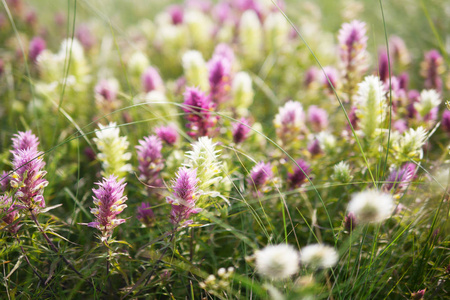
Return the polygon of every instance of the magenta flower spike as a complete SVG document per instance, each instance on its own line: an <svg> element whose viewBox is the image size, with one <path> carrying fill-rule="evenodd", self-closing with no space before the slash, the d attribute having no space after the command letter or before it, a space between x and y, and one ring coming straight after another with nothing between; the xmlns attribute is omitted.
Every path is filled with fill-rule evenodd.
<svg viewBox="0 0 450 300"><path fill-rule="evenodd" d="M141 82L143 90L147 93L156 90L164 91L164 86L163 81L158 72L155 68L151 67L148 67L142 74L141 78Z"/></svg>
<svg viewBox="0 0 450 300"><path fill-rule="evenodd" d="M124 178L117 182L117 176L112 175L107 178L103 178L102 182L97 182L98 188L92 190L94 194L93 198L93 202L97 207L91 208L91 212L96 217L95 221L87 224L90 227L96 228L101 231L102 236L100 240L105 241L111 235L114 228L126 221L127 220L117 218L117 215L121 213L127 206L125 203L127 199L123 194L126 183L124 183Z"/></svg>
<svg viewBox="0 0 450 300"><path fill-rule="evenodd" d="M256 189L257 193L266 191L266 186L273 178L273 176L272 167L270 163L265 163L261 161L254 166L250 172L250 177L247 179L249 186L253 186Z"/></svg>
<svg viewBox="0 0 450 300"><path fill-rule="evenodd" d="M241 117L240 122L236 122L232 124L233 130L233 140L236 144L241 143L247 139L251 130L248 126L251 126L246 118L242 118Z"/></svg>
<svg viewBox="0 0 450 300"><path fill-rule="evenodd" d="M328 115L326 111L314 105L311 105L308 109L308 119L310 126L315 132L319 132L322 131L328 127Z"/></svg>
<svg viewBox="0 0 450 300"><path fill-rule="evenodd" d="M297 164L301 167L299 169L299 167L295 165L294 168L295 169L292 173L288 173L288 181L291 188L297 188L301 186L307 179L307 177L309 177L310 172L311 172L309 164L305 162L306 161L299 159L301 160L297 160Z"/></svg>
<svg viewBox="0 0 450 300"><path fill-rule="evenodd" d="M137 211L136 216L138 220L142 222L145 226L149 227L150 226L154 223L155 215L151 207L150 203L146 203L144 202L138 207Z"/></svg>
<svg viewBox="0 0 450 300"><path fill-rule="evenodd" d="M29 47L29 58L32 62L36 62L36 60L40 53L46 49L46 44L45 40L40 37L36 36L38 37L34 37L30 42Z"/></svg>
<svg viewBox="0 0 450 300"><path fill-rule="evenodd" d="M41 208L45 207L45 200L43 195L44 189L48 184L48 180L43 179L47 172L43 170L45 163L43 160L43 152L39 152L35 149L29 147L28 149L13 151L13 167L14 171L11 177L10 183L12 188L16 190L15 197L26 209L37 211Z"/></svg>
<svg viewBox="0 0 450 300"><path fill-rule="evenodd" d="M443 113L441 122L442 126L442 127L449 137L450 135L450 111L446 110Z"/></svg>
<svg viewBox="0 0 450 300"><path fill-rule="evenodd" d="M13 153L18 151L21 150L31 149L36 152L39 144L39 139L33 134L31 130L28 131L24 132L19 131L18 133L13 135L14 137L10 140L12 140Z"/></svg>
<svg viewBox="0 0 450 300"><path fill-rule="evenodd" d="M338 70L333 67L329 66L325 66L323 69L323 74L321 71L322 81L322 85L326 87L328 91L328 93L332 94L334 93L333 88L336 90L338 89Z"/></svg>
<svg viewBox="0 0 450 300"><path fill-rule="evenodd" d="M383 189L387 192L392 192L393 195L397 195L404 191L412 181L414 176L414 171L408 166L410 165L406 165L398 169L392 170L390 174L387 178L385 184L383 184Z"/></svg>
<svg viewBox="0 0 450 300"><path fill-rule="evenodd" d="M179 137L179 135L175 127L174 127L170 125L168 126L162 126L155 128L155 132L158 137L163 141L169 145L174 145L177 141Z"/></svg>
<svg viewBox="0 0 450 300"><path fill-rule="evenodd" d="M136 146L139 164L138 169L140 174L139 176L139 180L146 184L149 192L154 188L161 187L162 185L162 181L159 175L160 172L164 166L161 152L162 148L162 142L160 138L154 135L151 135L142 139L144 140L139 140L139 144L140 145Z"/></svg>
<svg viewBox="0 0 450 300"><path fill-rule="evenodd" d="M440 75L444 72L444 62L443 58L440 53L436 50L431 50L425 54L425 58L421 65L421 74L424 79L425 77L425 89L434 89L441 93L442 87L443 82Z"/></svg>
<svg viewBox="0 0 450 300"><path fill-rule="evenodd" d="M182 24L184 19L184 13L183 8L179 5L170 5L167 10L171 18L173 24L175 25Z"/></svg>
<svg viewBox="0 0 450 300"><path fill-rule="evenodd" d="M231 80L231 65L229 61L225 57L221 56L214 56L208 63L210 91L210 95L211 99L216 105L226 101L228 97L229 92L230 88Z"/></svg>
<svg viewBox="0 0 450 300"><path fill-rule="evenodd" d="M20 226L18 223L12 225L17 219L19 216L19 207L16 205L14 205L12 197L8 195L1 195L0 198L0 215L4 216L0 219L0 229L2 229L8 226L8 230L14 233L16 233Z"/></svg>
<svg viewBox="0 0 450 300"><path fill-rule="evenodd" d="M206 96L204 92L197 88L192 88L187 88L184 94L184 105L183 110L187 113L186 118L188 122L186 126L190 129L189 136L195 137L208 136L211 130L210 129L216 125L217 118L210 113L214 109L214 105L211 101L210 98Z"/></svg>
<svg viewBox="0 0 450 300"><path fill-rule="evenodd" d="M2 192L4 192L8 190L9 188L11 178L9 174L9 172L3 171L0 175L0 188Z"/></svg>
<svg viewBox="0 0 450 300"><path fill-rule="evenodd" d="M199 193L198 188L199 179L197 177L197 169L189 169L185 167L180 167L176 175L176 179L172 183L173 195L166 198L167 202L172 205L170 220L172 224L177 224L184 226L192 223L192 220L188 220L192 214L198 214L202 209L195 206L197 198Z"/></svg>
<svg viewBox="0 0 450 300"><path fill-rule="evenodd" d="M385 50L381 50L379 51L378 60L378 71L379 77L382 82L388 82L389 80L389 62L387 53ZM389 58L392 60L392 57ZM391 64L392 66L392 62L391 60Z"/></svg>
<svg viewBox="0 0 450 300"><path fill-rule="evenodd" d="M339 32L338 39L340 47L340 58L347 68L350 67L355 67L359 63L361 63L364 58L367 45L366 27L366 23L356 20L355 20L350 23L344 23L341 28Z"/></svg>

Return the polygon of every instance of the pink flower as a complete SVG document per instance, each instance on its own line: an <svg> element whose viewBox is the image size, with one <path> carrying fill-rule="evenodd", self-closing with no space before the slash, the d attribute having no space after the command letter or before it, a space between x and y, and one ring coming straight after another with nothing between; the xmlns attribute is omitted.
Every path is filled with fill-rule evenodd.
<svg viewBox="0 0 450 300"><path fill-rule="evenodd" d="M258 193L259 192L264 191L265 186L273 179L273 176L272 167L270 163L265 163L261 161L254 166L250 172L250 176L247 180L249 185L255 187Z"/></svg>
<svg viewBox="0 0 450 300"><path fill-rule="evenodd" d="M410 167L409 165L406 165L401 168L392 170L390 174L387 178L385 184L383 184L383 189L388 192L392 192L394 195L403 192L409 185L413 179L414 175L414 171Z"/></svg>
<svg viewBox="0 0 450 300"><path fill-rule="evenodd" d="M291 173L288 173L288 181L291 188L297 188L301 186L307 179L309 176L311 170L309 164L305 162L306 161L299 159L301 160L297 160L297 164L301 167L299 168L296 164L294 167L295 170Z"/></svg>
<svg viewBox="0 0 450 300"><path fill-rule="evenodd" d="M162 186L162 181L159 175L160 172L164 166L161 152L162 148L162 142L160 138L154 135L150 136L146 137L145 136L143 140L139 140L139 144L140 145L136 146L139 164L138 169L140 173L139 179L146 184L149 192L150 192L152 188Z"/></svg>
<svg viewBox="0 0 450 300"><path fill-rule="evenodd" d="M94 46L96 42L95 38L87 24L80 24L76 30L75 36L81 44L85 50L89 50Z"/></svg>
<svg viewBox="0 0 450 300"><path fill-rule="evenodd" d="M29 47L29 57L32 62L36 62L36 60L39 55L42 51L46 49L46 44L45 40L40 37L36 36L38 37L34 37L30 42Z"/></svg>
<svg viewBox="0 0 450 300"><path fill-rule="evenodd" d="M231 65L227 58L223 56L214 56L208 63L209 75L210 91L210 95L211 99L214 103L219 104L226 101L230 87Z"/></svg>
<svg viewBox="0 0 450 300"><path fill-rule="evenodd" d="M155 129L155 132L158 137L163 141L169 145L174 145L177 141L179 137L177 130L172 126L168 125L170 126L161 126Z"/></svg>
<svg viewBox="0 0 450 300"><path fill-rule="evenodd" d="M164 85L162 80L158 72L155 68L151 67L148 67L143 73L141 77L141 82L143 89L146 93L150 92L154 90L159 90L164 91Z"/></svg>
<svg viewBox="0 0 450 300"><path fill-rule="evenodd" d="M185 167L180 167L176 175L176 179L172 183L172 188L174 191L172 196L165 198L167 202L172 205L170 219L173 224L179 224L183 221L186 221L181 225L186 225L192 223L189 219L191 215L199 213L202 209L195 207L195 206L198 195L198 185L199 180L197 177L197 169L189 169Z"/></svg>
<svg viewBox="0 0 450 300"><path fill-rule="evenodd" d="M236 122L232 124L233 130L233 140L236 144L244 141L248 138L249 132L252 130L248 127L249 123L247 119L243 118L241 118L240 122Z"/></svg>
<svg viewBox="0 0 450 300"><path fill-rule="evenodd" d="M123 194L126 183L124 183L124 178L117 182L117 176L112 175L107 178L103 178L102 182L95 183L98 185L98 189L93 189L94 196L93 197L93 202L96 206L95 208L91 208L91 212L96 217L95 221L87 224L90 227L96 228L102 232L102 240L106 240L111 235L114 228L119 225L125 222L125 219L118 219L117 215L121 213L127 206L125 203L127 199Z"/></svg>
<svg viewBox="0 0 450 300"><path fill-rule="evenodd" d="M314 105L311 105L308 109L308 120L311 127L315 132L319 132L327 128L328 126L328 115L326 111Z"/></svg>
<svg viewBox="0 0 450 300"><path fill-rule="evenodd" d="M13 148L12 153L16 152L20 150L32 149L33 151L37 151L37 150L39 143L39 139L33 134L31 130L24 132L19 131L18 133L13 135L14 137L10 140L12 140L12 146Z"/></svg>
<svg viewBox="0 0 450 300"><path fill-rule="evenodd" d="M179 5L170 5L167 10L171 18L173 24L176 25L183 23L184 17L184 13L183 8Z"/></svg>
<svg viewBox="0 0 450 300"><path fill-rule="evenodd" d="M440 76L444 71L444 62L443 58L437 50L431 50L425 54L425 58L421 65L421 74L424 79L425 77L425 89L434 89L441 93L442 89L442 79Z"/></svg>
<svg viewBox="0 0 450 300"><path fill-rule="evenodd" d="M138 208L137 211L136 217L147 227L152 225L154 221L155 217L153 210L151 209L151 205L148 203L143 202Z"/></svg>
<svg viewBox="0 0 450 300"><path fill-rule="evenodd" d="M214 105L211 101L209 97L206 96L204 92L197 88L191 88L187 88L184 94L184 105L183 109L186 113L186 118L188 122L186 126L190 129L189 135L197 138L203 136L208 136L211 132L211 128L214 127L217 121L217 117L214 116L210 113L214 110Z"/></svg>
<svg viewBox="0 0 450 300"><path fill-rule="evenodd" d="M13 204L13 201L11 196L7 195L1 195L0 198L0 215L3 216L0 220L0 229L2 229L7 226L9 226L8 230L14 233L17 232L17 231L20 226L18 223L14 224L13 223L17 220L19 213L19 211L20 207L16 205Z"/></svg>

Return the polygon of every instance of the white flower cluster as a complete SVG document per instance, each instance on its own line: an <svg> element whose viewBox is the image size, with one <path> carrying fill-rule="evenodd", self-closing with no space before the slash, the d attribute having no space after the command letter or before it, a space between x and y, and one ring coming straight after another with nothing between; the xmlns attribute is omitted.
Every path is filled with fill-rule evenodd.
<svg viewBox="0 0 450 300"><path fill-rule="evenodd" d="M353 195L352 199L348 206L348 211L353 214L356 218L358 223L373 223L380 222L390 217L393 212L394 208L394 204L392 196L389 194L381 192L374 190L367 190Z"/></svg>
<svg viewBox="0 0 450 300"><path fill-rule="evenodd" d="M442 101L439 94L436 90L423 90L420 95L419 100L418 102L414 103L414 107L420 115L421 117L425 117L428 113L430 113L432 109L439 106Z"/></svg>
<svg viewBox="0 0 450 300"><path fill-rule="evenodd" d="M416 129L411 128L403 133L403 136L400 136L393 144L393 149L395 150L396 156L399 161L409 161L409 159L420 157L422 156L422 148L425 143L427 139L428 135L427 131L421 126Z"/></svg>
<svg viewBox="0 0 450 300"><path fill-rule="evenodd" d="M129 145L126 136L119 136L120 132L115 122L112 122L105 126L99 123L99 129L95 132L97 137L93 139L97 146L100 152L97 156L102 165L103 170L101 175L105 177L112 175L118 176L120 178L124 177L128 171L129 173L132 169L131 164L126 164L127 161L131 159L131 153L126 151Z"/></svg>
<svg viewBox="0 0 450 300"><path fill-rule="evenodd" d="M201 89L206 92L209 88L208 73L207 66L201 52L195 50L191 50L184 53L182 59L182 63L187 83L188 86L192 86L196 87L197 85Z"/></svg>

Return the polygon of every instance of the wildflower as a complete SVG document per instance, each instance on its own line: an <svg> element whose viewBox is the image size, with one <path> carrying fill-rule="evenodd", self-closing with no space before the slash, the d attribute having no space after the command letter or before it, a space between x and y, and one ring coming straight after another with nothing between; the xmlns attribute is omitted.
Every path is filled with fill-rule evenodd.
<svg viewBox="0 0 450 300"><path fill-rule="evenodd" d="M188 86L197 86L203 91L208 91L209 84L208 79L208 74L207 67L202 55L199 51L194 50L190 50L185 53L182 58L182 63L186 80Z"/></svg>
<svg viewBox="0 0 450 300"><path fill-rule="evenodd" d="M233 130L233 140L236 144L241 143L247 139L251 130L249 127L250 126L249 121L245 118L241 118L239 122L236 122L232 124Z"/></svg>
<svg viewBox="0 0 450 300"><path fill-rule="evenodd" d="M403 133L403 136L398 139L393 145L393 149L395 150L397 158L401 161L407 161L411 158L414 158L422 155L422 148L426 141L427 137L427 132L424 128L420 126L415 130L411 128Z"/></svg>
<svg viewBox="0 0 450 300"><path fill-rule="evenodd" d="M136 77L140 76L149 65L150 63L147 57L143 52L138 51L133 53L130 57L128 61L128 71L132 76Z"/></svg>
<svg viewBox="0 0 450 300"><path fill-rule="evenodd" d="M14 197L24 205L28 209L38 211L39 208L45 207L45 200L43 195L44 189L48 184L48 180L43 179L47 172L43 170L45 163L43 160L43 152L40 152L32 148L28 148L24 150L13 151L13 163L12 163L14 171L11 177L10 183L12 188L16 189Z"/></svg>
<svg viewBox="0 0 450 300"><path fill-rule="evenodd" d="M316 80L319 75L320 74L318 69L315 67L310 67L306 72L304 78L304 84L307 88L311 87Z"/></svg>
<svg viewBox="0 0 450 300"><path fill-rule="evenodd" d="M201 11L193 9L190 9L185 12L183 20L186 25L193 48L198 49L205 53L205 51L210 49L211 44L212 40L211 38L213 31L213 23L211 19L208 15Z"/></svg>
<svg viewBox="0 0 450 300"><path fill-rule="evenodd" d="M411 60L411 57L407 47L406 46L404 42L400 37L396 36L391 36L389 39L389 48L391 60L398 62L399 62L400 66L405 66L409 64Z"/></svg>
<svg viewBox="0 0 450 300"><path fill-rule="evenodd" d="M264 26L264 35L265 33L264 41L268 51L276 51L281 50L282 46L286 46L286 43L288 39L290 26L282 14L278 12L276 12L268 15L264 21L263 28Z"/></svg>
<svg viewBox="0 0 450 300"><path fill-rule="evenodd" d="M140 145L136 146L138 159L139 164L138 169L140 173L139 180L146 184L149 192L153 188L162 186L162 181L159 175L160 172L164 166L163 160L161 152L162 148L162 142L160 138L154 135L149 136L145 137L141 140L139 140L139 144Z"/></svg>
<svg viewBox="0 0 450 300"><path fill-rule="evenodd" d="M329 66L325 66L323 69L322 78L322 85L327 88L328 93L332 94L334 93L333 89L338 90L340 86L338 74L338 71L333 67Z"/></svg>
<svg viewBox="0 0 450 300"><path fill-rule="evenodd" d="M211 128L214 127L217 121L217 117L213 116L210 112L214 109L214 105L211 101L210 98L206 96L204 92L197 88L187 88L184 94L184 105L183 110L187 113L186 118L188 122L186 126L190 129L189 135L196 137L207 136L211 132Z"/></svg>
<svg viewBox="0 0 450 300"><path fill-rule="evenodd" d="M357 224L356 218L354 214L350 212L345 216L344 221L344 226L346 230L350 232L351 231L355 229Z"/></svg>
<svg viewBox="0 0 450 300"><path fill-rule="evenodd" d="M108 79L103 79L98 82L94 89L95 98L97 106L103 111L107 113L113 111L118 108L118 101L117 103L116 98L119 88L119 84L117 80L113 78Z"/></svg>
<svg viewBox="0 0 450 300"><path fill-rule="evenodd" d="M13 153L22 150L30 149L34 151L37 151L39 143L39 141L38 137L33 134L31 130L24 132L19 131L18 133L13 135L14 137L10 140L12 141Z"/></svg>
<svg viewBox="0 0 450 300"><path fill-rule="evenodd" d="M149 227L150 226L154 223L155 216L150 204L144 202L138 207L136 216L138 220L142 222L145 226Z"/></svg>
<svg viewBox="0 0 450 300"><path fill-rule="evenodd" d="M408 164L399 169L393 169L387 178L385 184L383 184L383 189L387 192L392 192L392 194L397 195L404 191L409 185L414 176L414 172L409 166Z"/></svg>
<svg viewBox="0 0 450 300"><path fill-rule="evenodd" d="M350 23L344 23L341 28L338 34L340 59L344 66L345 72L344 78L347 92L352 94L353 85L357 82L367 69L368 54L366 50L367 46L366 25L364 22L355 20Z"/></svg>
<svg viewBox="0 0 450 300"><path fill-rule="evenodd" d="M95 45L96 41L94 36L91 31L89 26L86 24L80 24L76 30L75 35L77 39L78 39L85 50L88 51Z"/></svg>
<svg viewBox="0 0 450 300"><path fill-rule="evenodd" d="M348 212L353 213L356 218L358 223L373 223L380 222L387 218L389 218L393 211L394 207L393 203L393 199L391 195L374 190L367 190L353 195L352 199L348 206Z"/></svg>
<svg viewBox="0 0 450 300"><path fill-rule="evenodd" d="M444 74L445 69L444 65L444 61L440 53L436 50L431 50L425 54L425 60L421 64L421 74L424 79L425 77L425 88L430 89L434 89L441 93L442 87L443 82L441 77L440 77L443 72Z"/></svg>
<svg viewBox="0 0 450 300"><path fill-rule="evenodd" d="M11 177L10 178L9 172L3 171L0 174L0 190L3 192L7 191L9 189Z"/></svg>
<svg viewBox="0 0 450 300"><path fill-rule="evenodd" d="M312 244L314 245L309 245L305 247L300 250L300 262L306 265L316 268L330 268L334 266L337 262L339 257L335 249L332 247L320 244Z"/></svg>
<svg viewBox="0 0 450 300"><path fill-rule="evenodd" d="M442 126L442 127L447 134L448 135L450 136L450 112L449 110L445 110L443 113L441 122Z"/></svg>
<svg viewBox="0 0 450 300"><path fill-rule="evenodd" d="M291 188L297 188L301 186L307 179L309 176L311 171L310 168L309 164L308 164L303 160L300 159L296 161L299 167L300 165L300 169L296 164L294 167L295 170L291 173L288 173L288 181Z"/></svg>
<svg viewBox="0 0 450 300"><path fill-rule="evenodd" d="M423 290L420 290L411 294L412 299L415 300L423 300L424 298L424 294L425 296L426 289L421 289Z"/></svg>
<svg viewBox="0 0 450 300"><path fill-rule="evenodd" d="M224 43L219 43L215 48L213 55L213 57L220 57L224 59L232 66L235 60L235 58L233 50L228 44Z"/></svg>
<svg viewBox="0 0 450 300"><path fill-rule="evenodd" d="M146 93L150 92L154 90L158 90L162 92L164 92L164 85L162 80L158 72L155 68L151 67L147 67L143 73L142 74L141 78L141 82L143 89Z"/></svg>
<svg viewBox="0 0 450 300"><path fill-rule="evenodd" d="M348 164L342 161L341 162L335 165L333 169L334 169L334 172L332 176L332 179L336 180L342 183L349 183L354 178L352 177L350 168Z"/></svg>
<svg viewBox="0 0 450 300"><path fill-rule="evenodd" d="M379 50L378 61L378 75L381 81L384 82L388 82L389 80L389 65L387 52L385 50L381 50L380 52Z"/></svg>
<svg viewBox="0 0 450 300"><path fill-rule="evenodd" d="M197 169L189 169L185 167L180 167L176 175L176 179L172 181L173 196L167 197L166 199L168 203L172 205L172 207L170 219L173 224L179 224L183 221L185 221L182 225L187 225L192 223L192 220L188 220L192 214L197 214L203 209L195 207L199 192L198 191L198 184L199 180L197 177Z"/></svg>
<svg viewBox="0 0 450 300"><path fill-rule="evenodd" d="M317 138L313 138L309 143L307 147L307 150L314 156L319 154L323 152L322 151L320 143L318 139Z"/></svg>
<svg viewBox="0 0 450 300"><path fill-rule="evenodd" d="M234 77L232 84L233 105L237 108L243 109L247 109L253 102L254 92L252 86L252 80L248 73L244 72L238 72Z"/></svg>
<svg viewBox="0 0 450 300"><path fill-rule="evenodd" d="M171 18L173 24L175 25L182 24L183 22L184 17L184 13L183 8L179 5L172 5L168 7L167 10Z"/></svg>
<svg viewBox="0 0 450 300"><path fill-rule="evenodd" d="M11 196L4 194L6 195L0 195L0 216L2 216L0 219L0 229L2 229L8 226L8 230L14 233L17 232L17 231L20 226L16 223L15 225L14 223L19 217L19 206L13 204L13 201Z"/></svg>
<svg viewBox="0 0 450 300"><path fill-rule="evenodd" d="M32 62L36 62L36 60L39 55L42 51L46 49L46 44L45 40L40 37L35 37L30 41L29 48L29 57Z"/></svg>
<svg viewBox="0 0 450 300"><path fill-rule="evenodd" d="M418 101L413 104L414 108L417 112L422 118L426 119L427 116L433 115L437 116L437 111L439 106L441 102L441 99L439 93L434 90L423 90L420 94Z"/></svg>
<svg viewBox="0 0 450 300"><path fill-rule="evenodd" d="M177 130L173 126L169 125L170 126L161 126L155 129L155 132L158 137L163 141L169 145L174 145L177 141L179 137Z"/></svg>
<svg viewBox="0 0 450 300"><path fill-rule="evenodd" d="M321 131L316 137L318 141L320 148L321 149L326 153L333 153L337 151L338 149L336 145L336 139L334 135L326 131Z"/></svg>
<svg viewBox="0 0 450 300"><path fill-rule="evenodd" d="M96 131L96 138L93 139L97 146L100 152L96 157L101 161L103 169L102 174L105 178L113 174L120 178L125 176L127 172L131 171L131 165L126 163L131 157L131 153L125 152L127 149L129 144L126 137L119 136L120 132L115 122L112 122L105 126L99 123L99 130Z"/></svg>
<svg viewBox="0 0 450 300"><path fill-rule="evenodd" d="M367 76L362 83L358 85L359 88L356 97L356 105L357 109L356 113L358 118L358 125L361 129L367 138L371 138L377 129L381 127L386 115L387 110L386 95L385 97L386 92L382 83L377 76Z"/></svg>
<svg viewBox="0 0 450 300"><path fill-rule="evenodd" d="M102 232L101 240L104 241L111 235L114 228L127 220L123 219L118 219L117 217L127 206L125 203L128 197L123 195L124 189L127 183L124 183L124 179L118 180L118 177L111 175L107 178L103 177L102 182L97 182L98 188L92 190L94 194L93 201L96 207L91 209L91 213L96 217L95 221L87 224L90 227L96 228Z"/></svg>
<svg viewBox="0 0 450 300"><path fill-rule="evenodd" d="M304 128L305 115L304 114L303 108L300 102L290 100L284 106L279 108L279 113L275 116L274 123L276 130L278 136L283 145L288 145L292 141L298 138Z"/></svg>
<svg viewBox="0 0 450 300"><path fill-rule="evenodd" d="M254 166L250 172L250 176L247 180L250 186L254 186L258 193L259 192L264 192L268 190L266 186L273 178L273 176L272 167L270 163L265 163L261 161Z"/></svg>
<svg viewBox="0 0 450 300"><path fill-rule="evenodd" d="M271 279L278 280L284 279L289 277L293 275L298 272L299 268L298 261L299 263L299 253L292 246L284 244L280 244L278 245L270 245L260 250L255 253L256 261L256 271L262 275Z"/></svg>
<svg viewBox="0 0 450 300"><path fill-rule="evenodd" d="M263 41L263 33L261 24L259 19L255 11L251 10L247 10L242 14L239 26L239 40L243 54L246 63L252 64L257 61L261 56L261 49Z"/></svg>
<svg viewBox="0 0 450 300"><path fill-rule="evenodd" d="M221 103L227 100L228 93L230 89L231 64L228 60L223 57L219 56L214 56L208 64L209 73L210 95L213 102L217 104Z"/></svg>
<svg viewBox="0 0 450 300"><path fill-rule="evenodd" d="M312 129L317 132L319 132L327 128L328 126L328 116L327 112L323 109L319 108L315 105L311 105L308 109L308 124L310 124Z"/></svg>

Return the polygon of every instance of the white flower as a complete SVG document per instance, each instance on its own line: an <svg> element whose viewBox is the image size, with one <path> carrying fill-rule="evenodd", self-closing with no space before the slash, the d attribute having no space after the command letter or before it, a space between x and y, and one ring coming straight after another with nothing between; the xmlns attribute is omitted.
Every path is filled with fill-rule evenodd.
<svg viewBox="0 0 450 300"><path fill-rule="evenodd" d="M378 77L372 75L367 77L358 85L359 87L356 97L355 96L357 110L356 113L359 120L359 125L366 137L370 138L375 133L376 129L381 127L382 123L385 119L387 111L386 92L383 84Z"/></svg>
<svg viewBox="0 0 450 300"><path fill-rule="evenodd" d="M335 249L332 247L320 244L312 244L314 245L309 245L301 249L300 254L300 259L301 263L317 268L328 268L332 267L337 263L338 259L338 255Z"/></svg>
<svg viewBox="0 0 450 300"><path fill-rule="evenodd" d="M72 60L78 62L84 60L84 50L82 46L78 40L74 38L74 39L69 38L62 41L60 49L58 55L63 61L65 57L67 61L70 56L71 61Z"/></svg>
<svg viewBox="0 0 450 300"><path fill-rule="evenodd" d="M390 194L384 193L374 190L367 190L353 195L352 199L348 206L348 211L354 214L358 222L363 223L381 222L385 219L390 217L394 209L394 204L392 196Z"/></svg>
<svg viewBox="0 0 450 300"><path fill-rule="evenodd" d="M333 179L339 181L343 183L347 183L351 181L353 177L351 176L351 172L350 168L348 164L342 161L341 162L335 165L334 168L334 172L332 176Z"/></svg>
<svg viewBox="0 0 450 300"><path fill-rule="evenodd" d="M139 51L137 51L132 54L128 61L128 68L129 72L135 76L140 76L144 71L150 64L149 60L145 54Z"/></svg>
<svg viewBox="0 0 450 300"><path fill-rule="evenodd" d="M414 107L422 117L426 116L432 109L440 105L441 101L441 100L440 96L438 92L434 90L423 90L420 95L419 100L418 102L414 103Z"/></svg>
<svg viewBox="0 0 450 300"><path fill-rule="evenodd" d="M277 13L272 13L267 16L264 22L265 39L269 50L277 50L286 45L287 40L290 28L288 21L284 17L281 13L275 12Z"/></svg>
<svg viewBox="0 0 450 300"><path fill-rule="evenodd" d="M246 59L245 61L253 62L258 60L261 55L261 48L263 40L263 32L261 24L257 15L254 10L246 10L241 17L239 28L239 38L241 46L244 56Z"/></svg>
<svg viewBox="0 0 450 300"><path fill-rule="evenodd" d="M105 126L99 123L99 130L95 131L97 137L93 139L97 146L100 152L97 156L102 163L103 170L102 175L105 176L114 175L120 177L124 177L126 173L132 170L131 165L125 163L131 159L131 153L126 151L129 145L126 137L119 136L120 132L115 122L112 122Z"/></svg>
<svg viewBox="0 0 450 300"><path fill-rule="evenodd" d="M189 86L198 86L204 91L208 91L209 87L208 75L207 68L205 61L202 55L199 51L195 50L190 50L183 54L182 63L186 79Z"/></svg>
<svg viewBox="0 0 450 300"><path fill-rule="evenodd" d="M292 246L284 244L280 244L278 245L271 245L267 246L263 249L255 253L256 261L256 271L262 275L268 277L272 279L283 279L288 277L298 272L299 266L299 253Z"/></svg>
<svg viewBox="0 0 450 300"><path fill-rule="evenodd" d="M411 128L407 131L405 131L402 137L398 139L396 143L392 145L396 153L397 158L402 161L407 161L411 158L422 155L422 148L425 143L427 139L428 134L426 130L421 126L415 130Z"/></svg>
<svg viewBox="0 0 450 300"><path fill-rule="evenodd" d="M324 131L323 131L318 134L317 135L316 137L319 143L321 149L322 149L327 153L331 153L335 151L336 149L336 139L334 135L328 132Z"/></svg>
<svg viewBox="0 0 450 300"><path fill-rule="evenodd" d="M234 75L234 78L232 84L232 89L233 99L235 107L242 108L248 108L253 102L253 98L254 94L252 86L252 80L248 73L241 71Z"/></svg>

